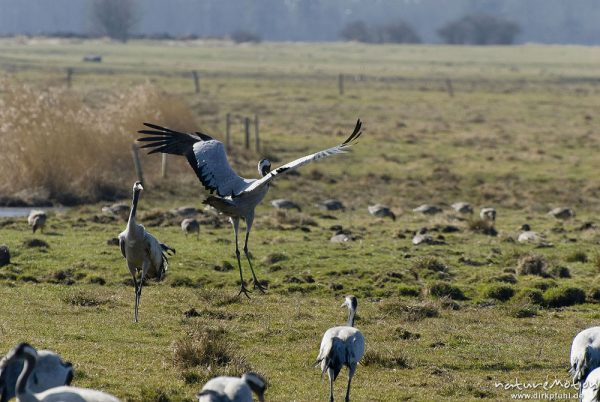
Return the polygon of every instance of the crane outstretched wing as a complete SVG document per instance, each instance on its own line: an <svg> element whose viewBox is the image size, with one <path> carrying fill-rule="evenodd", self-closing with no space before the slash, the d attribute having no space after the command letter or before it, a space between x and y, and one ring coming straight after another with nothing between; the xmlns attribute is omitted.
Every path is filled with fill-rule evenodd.
<svg viewBox="0 0 600 402"><path fill-rule="evenodd" d="M137 140L141 142L149 142L140 148L152 148L149 154L157 152L185 156L191 166L204 187L212 193L216 191L220 197L232 196L243 191L247 186L249 182L238 175L231 167L227 159L224 146L221 142L201 132L192 133L183 133L149 123L144 123L144 125L154 130L141 130L137 133L148 135Z"/></svg>
<svg viewBox="0 0 600 402"><path fill-rule="evenodd" d="M265 185L281 174L325 157L346 152L346 148L347 148L355 144L361 133L362 122L358 119L353 132L342 144L302 157L277 168L270 172L262 178L253 182L242 191L233 195L236 197L251 192Z"/></svg>

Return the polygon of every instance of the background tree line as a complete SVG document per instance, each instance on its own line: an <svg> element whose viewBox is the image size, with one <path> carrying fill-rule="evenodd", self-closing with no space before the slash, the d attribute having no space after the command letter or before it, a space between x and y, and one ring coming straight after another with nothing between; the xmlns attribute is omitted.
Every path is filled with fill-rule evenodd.
<svg viewBox="0 0 600 402"><path fill-rule="evenodd" d="M362 21L366 30L365 41L374 42L396 41L411 37L426 43L452 42L480 43L507 42L511 31L514 42L567 43L596 44L600 43L600 8L594 0L381 0L135 0L129 32L134 35L165 37L225 37L235 32L252 34L256 38L273 41L329 41L340 40L340 33L353 22ZM0 35L23 34L47 34L64 33L76 35L97 35L103 33L93 16L97 0L0 0ZM496 34L482 32L481 27L487 25L482 15L503 23L496 27ZM109 0L127 4L133 0ZM458 23L453 27L447 27L452 22Z"/></svg>

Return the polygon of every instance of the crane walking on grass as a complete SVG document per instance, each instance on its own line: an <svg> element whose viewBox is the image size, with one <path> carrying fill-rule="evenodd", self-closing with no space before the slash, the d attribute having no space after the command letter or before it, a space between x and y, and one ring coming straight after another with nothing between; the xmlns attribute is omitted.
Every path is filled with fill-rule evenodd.
<svg viewBox="0 0 600 402"><path fill-rule="evenodd" d="M259 204L268 192L270 182L281 174L288 172L306 164L331 155L345 152L346 148L354 144L361 134L362 121L358 120L353 132L342 144L305 156L272 170L270 161L266 159L259 160L258 169L261 179L246 179L239 176L230 166L226 155L224 145L219 141L201 132L189 133L183 133L149 123L143 124L153 130L142 130L138 132L149 136L137 140L148 143L141 148L151 148L150 154L158 152L185 156L203 186L212 193L216 191L217 195L208 197L204 202L230 217L235 234L236 254L240 276L241 286L238 296L242 293L249 297L248 292L243 279L238 242L238 234L240 217L246 221L246 235L243 249L251 270L255 287L264 293L265 289L255 275L248 251L248 237L253 224L255 207Z"/></svg>
<svg viewBox="0 0 600 402"><path fill-rule="evenodd" d="M25 362L16 384L16 392L17 402L119 402L118 398L98 390L80 388L68 386L58 386L39 393L35 393L28 387L28 380L39 363L37 351L27 343L21 343L10 352L7 356L8 362L19 361Z"/></svg>
<svg viewBox="0 0 600 402"><path fill-rule="evenodd" d="M138 312L143 282L146 278L151 279L162 280L168 267L167 252L175 253L175 250L160 242L146 230L143 225L137 224L135 219L138 201L140 194L143 189L141 182L137 181L133 187L133 195L132 204L126 229L118 235L121 253L126 260L130 272L133 278L135 293L134 321L138 323ZM139 282L137 280L137 272L141 270L141 278Z"/></svg>
<svg viewBox="0 0 600 402"><path fill-rule="evenodd" d="M365 348L365 341L361 332L354 327L354 321L357 308L357 297L350 295L345 297L345 302L341 305L348 307L349 313L348 322L346 326L339 326L328 329L323 336L320 347L320 351L315 365L320 364L323 376L326 370L329 378L330 392L330 402L334 402L333 391L333 383L344 365L348 367L348 381L345 401L349 402L350 389L352 378L354 374L358 363L364 354Z"/></svg>
<svg viewBox="0 0 600 402"><path fill-rule="evenodd" d="M266 388L266 382L264 378L254 372L244 373L241 378L237 377L231 377L223 376L214 378L208 381L197 395L199 402L253 402L252 391L256 394L260 402L264 402L264 395Z"/></svg>

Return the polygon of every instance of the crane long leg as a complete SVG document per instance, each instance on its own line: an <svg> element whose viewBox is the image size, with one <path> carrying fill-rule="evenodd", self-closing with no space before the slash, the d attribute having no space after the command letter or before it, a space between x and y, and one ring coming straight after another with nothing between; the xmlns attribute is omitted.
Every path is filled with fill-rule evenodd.
<svg viewBox="0 0 600 402"><path fill-rule="evenodd" d="M253 220L253 218L246 218L246 232L244 248L244 252L249 264L253 278L254 284L254 289L258 288L264 295L266 288L262 286L255 274L248 251L248 241L249 235Z"/></svg>
<svg viewBox="0 0 600 402"><path fill-rule="evenodd" d="M138 286L136 278L135 271L133 271L132 274L134 285L135 298L134 305L134 322L138 322Z"/></svg>
<svg viewBox="0 0 600 402"><path fill-rule="evenodd" d="M350 400L350 396L349 398L352 378L354 374L356 367L356 363L353 364L349 366L348 381L347 389L346 393L345 402L349 402Z"/></svg>
<svg viewBox="0 0 600 402"><path fill-rule="evenodd" d="M240 291L237 296L238 297L243 293L248 298L250 298L248 289L246 288L244 283L242 271L240 257L240 253L238 245L238 236L239 222L239 218L230 218L234 229L235 238L236 254L238 265L240 277L241 286Z"/></svg>
<svg viewBox="0 0 600 402"><path fill-rule="evenodd" d="M330 399L329 397L330 402L334 402L333 389L333 381L334 373L333 369L329 368L328 370L328 374L330 389Z"/></svg>
<svg viewBox="0 0 600 402"><path fill-rule="evenodd" d="M139 306L141 299L142 288L145 277L146 274L149 268L148 263L144 262L142 266L142 270L141 277L137 291L136 312L136 323L138 318L139 312Z"/></svg>

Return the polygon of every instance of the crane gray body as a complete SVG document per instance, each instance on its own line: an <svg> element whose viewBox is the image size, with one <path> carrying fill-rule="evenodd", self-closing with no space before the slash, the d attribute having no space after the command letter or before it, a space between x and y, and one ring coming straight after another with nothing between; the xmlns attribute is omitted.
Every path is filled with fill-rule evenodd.
<svg viewBox="0 0 600 402"><path fill-rule="evenodd" d="M136 222L136 211L140 193L143 189L140 182L135 182L133 189L133 196L132 205L126 229L118 235L121 253L126 260L128 268L133 278L135 293L134 321L138 323L138 314L142 288L145 278L154 279L158 281L162 280L168 267L168 259L166 253L171 252L175 253L175 250L160 242L153 236L145 230L144 226ZM141 273L141 277L138 283L137 276L139 270Z"/></svg>

